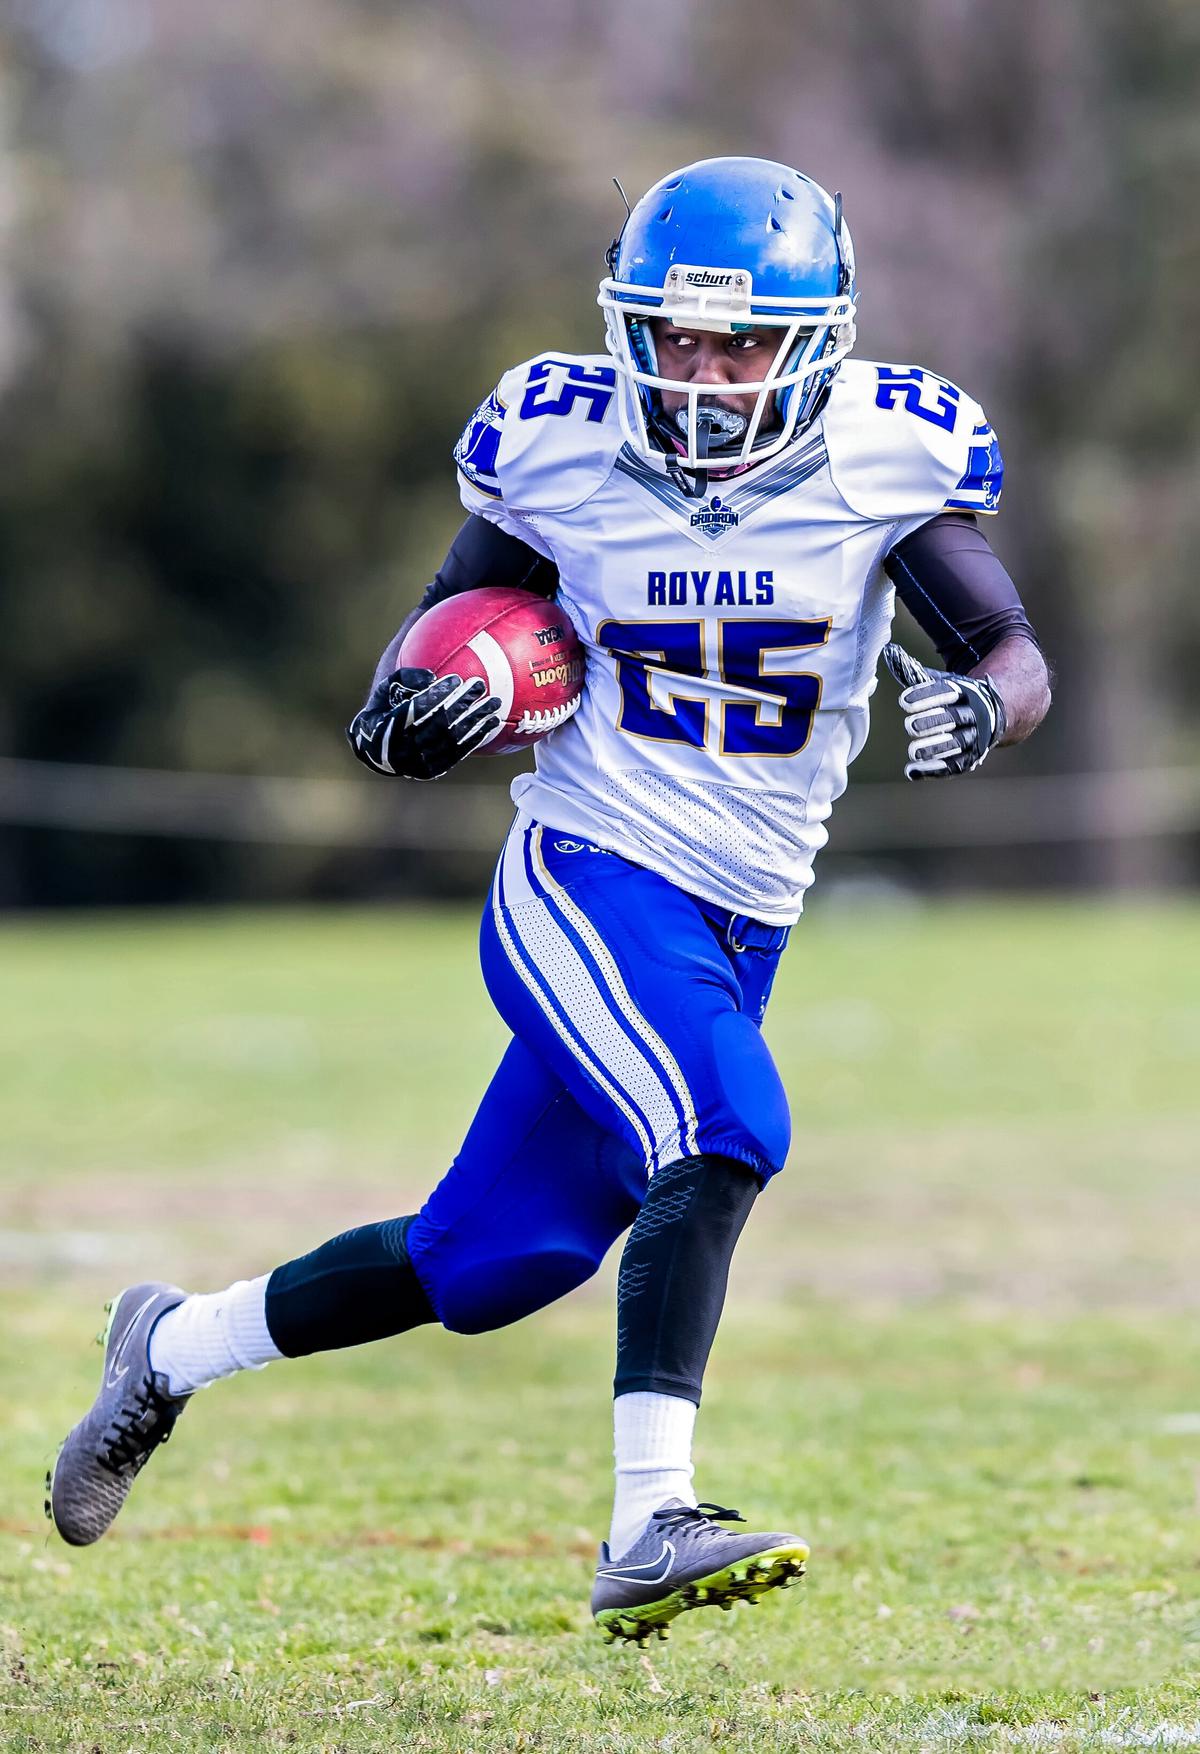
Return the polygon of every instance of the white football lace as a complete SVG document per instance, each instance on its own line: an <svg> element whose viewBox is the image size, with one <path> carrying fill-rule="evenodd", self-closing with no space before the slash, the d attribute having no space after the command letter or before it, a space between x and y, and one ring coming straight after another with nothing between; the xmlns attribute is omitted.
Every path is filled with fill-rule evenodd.
<svg viewBox="0 0 1200 1754"><path fill-rule="evenodd" d="M542 734L561 725L576 712L582 697L580 696L574 700L562 706L544 709L524 710L520 720L514 728L515 734Z"/></svg>

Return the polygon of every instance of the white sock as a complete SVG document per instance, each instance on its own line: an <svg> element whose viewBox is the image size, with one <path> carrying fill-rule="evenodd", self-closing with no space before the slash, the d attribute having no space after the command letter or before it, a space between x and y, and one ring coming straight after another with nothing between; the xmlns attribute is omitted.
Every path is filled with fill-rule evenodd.
<svg viewBox="0 0 1200 1754"><path fill-rule="evenodd" d="M672 1496L692 1506L697 1502L692 1488L693 1469L691 1447L697 1408L690 1400L647 1392L633 1392L616 1397L614 1407L615 1496L609 1543L610 1557L621 1558L642 1531L651 1514Z"/></svg>
<svg viewBox="0 0 1200 1754"><path fill-rule="evenodd" d="M265 1316L265 1295L269 1274L250 1281L240 1281L217 1293L190 1296L159 1319L154 1327L149 1345L151 1369L167 1376L170 1392L181 1396L246 1368L260 1368L283 1355L270 1337Z"/></svg>

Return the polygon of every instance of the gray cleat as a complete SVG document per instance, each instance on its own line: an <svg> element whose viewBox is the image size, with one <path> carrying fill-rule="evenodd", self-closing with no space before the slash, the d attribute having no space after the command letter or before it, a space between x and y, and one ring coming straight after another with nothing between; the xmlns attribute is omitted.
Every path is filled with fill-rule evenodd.
<svg viewBox="0 0 1200 1754"><path fill-rule="evenodd" d="M729 1610L738 1599L754 1606L764 1591L786 1587L804 1572L810 1548L799 1536L783 1533L737 1533L719 1527L714 1519L744 1521L738 1513L709 1503L692 1508L674 1497L653 1513L642 1533L617 1563L612 1560L606 1543L601 1545L590 1609L609 1643L619 1638L644 1644L652 1632L667 1639L670 1621L688 1609L712 1604Z"/></svg>
<svg viewBox="0 0 1200 1754"><path fill-rule="evenodd" d="M105 1349L102 1383L93 1406L65 1439L47 1479L46 1513L63 1539L76 1547L90 1544L110 1529L137 1475L156 1448L167 1439L189 1396L170 1396L166 1376L152 1372L149 1361L149 1337L158 1318L182 1302L188 1293L177 1287L159 1282L145 1282L126 1289L109 1306L109 1322L100 1339Z"/></svg>

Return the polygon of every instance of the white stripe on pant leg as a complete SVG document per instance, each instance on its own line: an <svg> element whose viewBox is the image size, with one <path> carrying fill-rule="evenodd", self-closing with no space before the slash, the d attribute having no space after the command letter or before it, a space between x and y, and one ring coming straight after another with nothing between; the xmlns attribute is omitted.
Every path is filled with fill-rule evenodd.
<svg viewBox="0 0 1200 1754"><path fill-rule="evenodd" d="M630 1024L657 1060L659 1072L668 1079L678 1099L684 1115L683 1155L698 1154L697 1132L698 1120L689 1087L679 1064L659 1034L638 1009L627 989L615 960L594 924L550 873L543 858L541 844L543 829L539 824L534 830L532 838L533 856L541 876L556 902L590 951L607 985L609 1001Z"/></svg>
<svg viewBox="0 0 1200 1754"><path fill-rule="evenodd" d="M604 990L598 984L546 900L540 899L507 911L506 924L552 991L574 1040L582 1046L574 1050L583 1063L598 1062L607 1081L643 1119L650 1136L647 1157L652 1171L659 1161L670 1162L682 1155L678 1114L667 1086L646 1060L614 1014Z"/></svg>
<svg viewBox="0 0 1200 1754"><path fill-rule="evenodd" d="M520 812L505 844L502 861L503 873L504 903L510 908L540 898L530 884L525 866L524 851L526 832L530 826L530 819Z"/></svg>
<svg viewBox="0 0 1200 1754"><path fill-rule="evenodd" d="M506 909L507 924L551 988L574 1034L582 1043L587 1055L599 1061L609 1079L645 1117L653 1136L653 1157L668 1163L685 1154L681 1145L679 1117L669 1084L621 1023L606 988L599 983L547 899L542 896ZM509 901L507 862L500 883L505 904Z"/></svg>
<svg viewBox="0 0 1200 1754"><path fill-rule="evenodd" d="M629 1108L641 1111L653 1135L644 1150L650 1169L689 1153L681 1141L679 1112L664 1074L624 1026L604 982L599 983L544 893L531 885L525 862L526 842L538 828L522 811L506 843L498 871L496 894L506 910L507 924L551 989L571 1027L565 1033L554 1009L508 947L519 973L577 1059L594 1072L592 1061L598 1062L606 1077L598 1080L615 1101L614 1089L626 1100L619 1105L641 1138L645 1128L634 1123ZM583 1042L582 1054L574 1038Z"/></svg>
<svg viewBox="0 0 1200 1754"><path fill-rule="evenodd" d="M510 908L538 899L530 885L525 871L523 849L525 832L530 825L530 820L523 812L519 812L504 842L493 878L492 893L493 904Z"/></svg>
<svg viewBox="0 0 1200 1754"><path fill-rule="evenodd" d="M509 831L501 848L491 887L491 898L494 911L502 904L510 890L510 882L507 868L511 845L521 830L521 820L519 814Z"/></svg>
<svg viewBox="0 0 1200 1754"><path fill-rule="evenodd" d="M574 1057L586 1069L629 1122L641 1144L644 1159L652 1173L657 1164L654 1142L637 1112L620 1089L606 1073L603 1062L583 1053L579 1043L563 1023L557 1012L524 962L516 943L503 907L496 892L493 901L494 921L503 947L512 966L527 987L559 1037ZM546 903L538 902L524 905L523 909L544 911ZM541 966L534 949L529 949L530 958Z"/></svg>

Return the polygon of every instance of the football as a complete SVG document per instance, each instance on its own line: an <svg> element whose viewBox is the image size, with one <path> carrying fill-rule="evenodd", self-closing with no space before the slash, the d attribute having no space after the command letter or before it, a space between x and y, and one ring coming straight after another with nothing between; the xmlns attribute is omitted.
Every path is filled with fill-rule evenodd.
<svg viewBox="0 0 1200 1754"><path fill-rule="evenodd" d="M577 709L583 690L584 655L574 629L560 607L533 593L515 588L487 587L468 591L432 606L408 633L400 649L398 665L430 668L438 677L454 673L466 679L481 678L500 703L500 726L473 754L500 755L521 751L566 722Z"/></svg>

